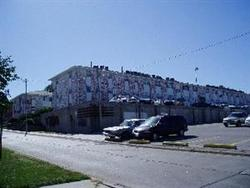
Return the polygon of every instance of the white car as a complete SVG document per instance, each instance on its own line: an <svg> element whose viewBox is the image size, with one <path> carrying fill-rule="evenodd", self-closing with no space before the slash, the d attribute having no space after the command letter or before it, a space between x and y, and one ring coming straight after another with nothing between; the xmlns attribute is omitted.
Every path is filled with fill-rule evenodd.
<svg viewBox="0 0 250 188"><path fill-rule="evenodd" d="M250 126L250 116L249 114L245 121L245 125Z"/></svg>
<svg viewBox="0 0 250 188"><path fill-rule="evenodd" d="M225 118L223 118L223 123L225 127L227 127L231 124L233 124L237 126L238 127L242 125L242 123L243 125L247 117L247 114L243 112L232 112L230 115Z"/></svg>

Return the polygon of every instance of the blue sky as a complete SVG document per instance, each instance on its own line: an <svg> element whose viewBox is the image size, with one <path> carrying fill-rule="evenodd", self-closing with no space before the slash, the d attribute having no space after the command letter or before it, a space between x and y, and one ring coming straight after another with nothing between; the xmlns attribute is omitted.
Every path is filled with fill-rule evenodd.
<svg viewBox="0 0 250 188"><path fill-rule="evenodd" d="M195 83L194 67L199 67L198 76L198 84L222 85L250 93L250 81L249 77L250 63L250 35L195 53L191 53L169 61L168 58L186 52L229 38L236 35L250 31L250 4L248 0L222 1L163 1L141 0L121 1L48 0L0 0L0 49L4 56L11 55L20 77L29 78L28 91L42 89L49 84L48 79L73 65L89 66L91 60L96 65L107 65L113 70L120 70L122 65L126 70L138 70L146 73L159 75L163 77L173 77L178 81ZM24 91L24 82L16 81L9 85L11 96L14 97Z"/></svg>

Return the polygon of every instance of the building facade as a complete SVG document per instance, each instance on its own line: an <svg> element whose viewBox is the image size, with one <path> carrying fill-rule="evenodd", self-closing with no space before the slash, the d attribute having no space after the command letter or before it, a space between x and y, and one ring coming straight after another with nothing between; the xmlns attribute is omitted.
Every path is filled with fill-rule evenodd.
<svg viewBox="0 0 250 188"><path fill-rule="evenodd" d="M78 66L74 66L50 79L52 82L53 93L52 98L52 108L57 109L92 102L107 102L114 96L122 95L128 97L135 96L144 98L168 100L182 100L186 105L190 105L198 101L200 97L204 98L207 103L214 104L243 105L250 104L250 95L241 91L225 88L221 86L217 87L208 85L206 86L197 85L179 82L171 78L164 79L159 76L151 75L135 72L128 71L124 72L110 71L108 67L100 66L88 67Z"/></svg>
<svg viewBox="0 0 250 188"><path fill-rule="evenodd" d="M12 105L12 117L17 117L26 113L31 113L43 108L50 107L52 107L52 94L51 92L43 91L35 91L31 92L28 92L27 95L27 102L26 99L26 94L24 93L19 95L13 99L11 100L13 104Z"/></svg>

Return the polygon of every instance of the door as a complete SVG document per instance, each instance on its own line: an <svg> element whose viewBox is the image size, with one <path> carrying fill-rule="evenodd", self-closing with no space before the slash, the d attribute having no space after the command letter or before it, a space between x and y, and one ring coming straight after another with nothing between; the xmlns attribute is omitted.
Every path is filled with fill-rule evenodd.
<svg viewBox="0 0 250 188"><path fill-rule="evenodd" d="M170 133L170 134L177 133L179 130L178 122L176 120L175 116L170 116L169 119L168 129Z"/></svg>

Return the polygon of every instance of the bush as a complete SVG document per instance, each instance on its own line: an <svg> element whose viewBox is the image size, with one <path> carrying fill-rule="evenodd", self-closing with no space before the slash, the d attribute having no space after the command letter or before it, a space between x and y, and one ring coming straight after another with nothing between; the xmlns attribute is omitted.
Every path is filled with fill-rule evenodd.
<svg viewBox="0 0 250 188"><path fill-rule="evenodd" d="M34 125L35 123L34 119L32 118L28 118L26 121L26 118L23 122L23 123L25 126L27 121L27 125Z"/></svg>
<svg viewBox="0 0 250 188"><path fill-rule="evenodd" d="M8 129L21 130L25 130L26 128L26 120L27 122L29 132L30 131L38 131L45 130L45 128L42 124L40 118L43 113L46 113L52 111L53 109L49 107L50 108L45 108L35 111L37 112L32 113L28 113L27 116L27 120L26 119L26 115L24 114L22 115L18 118L12 118L7 122L6 126Z"/></svg>

